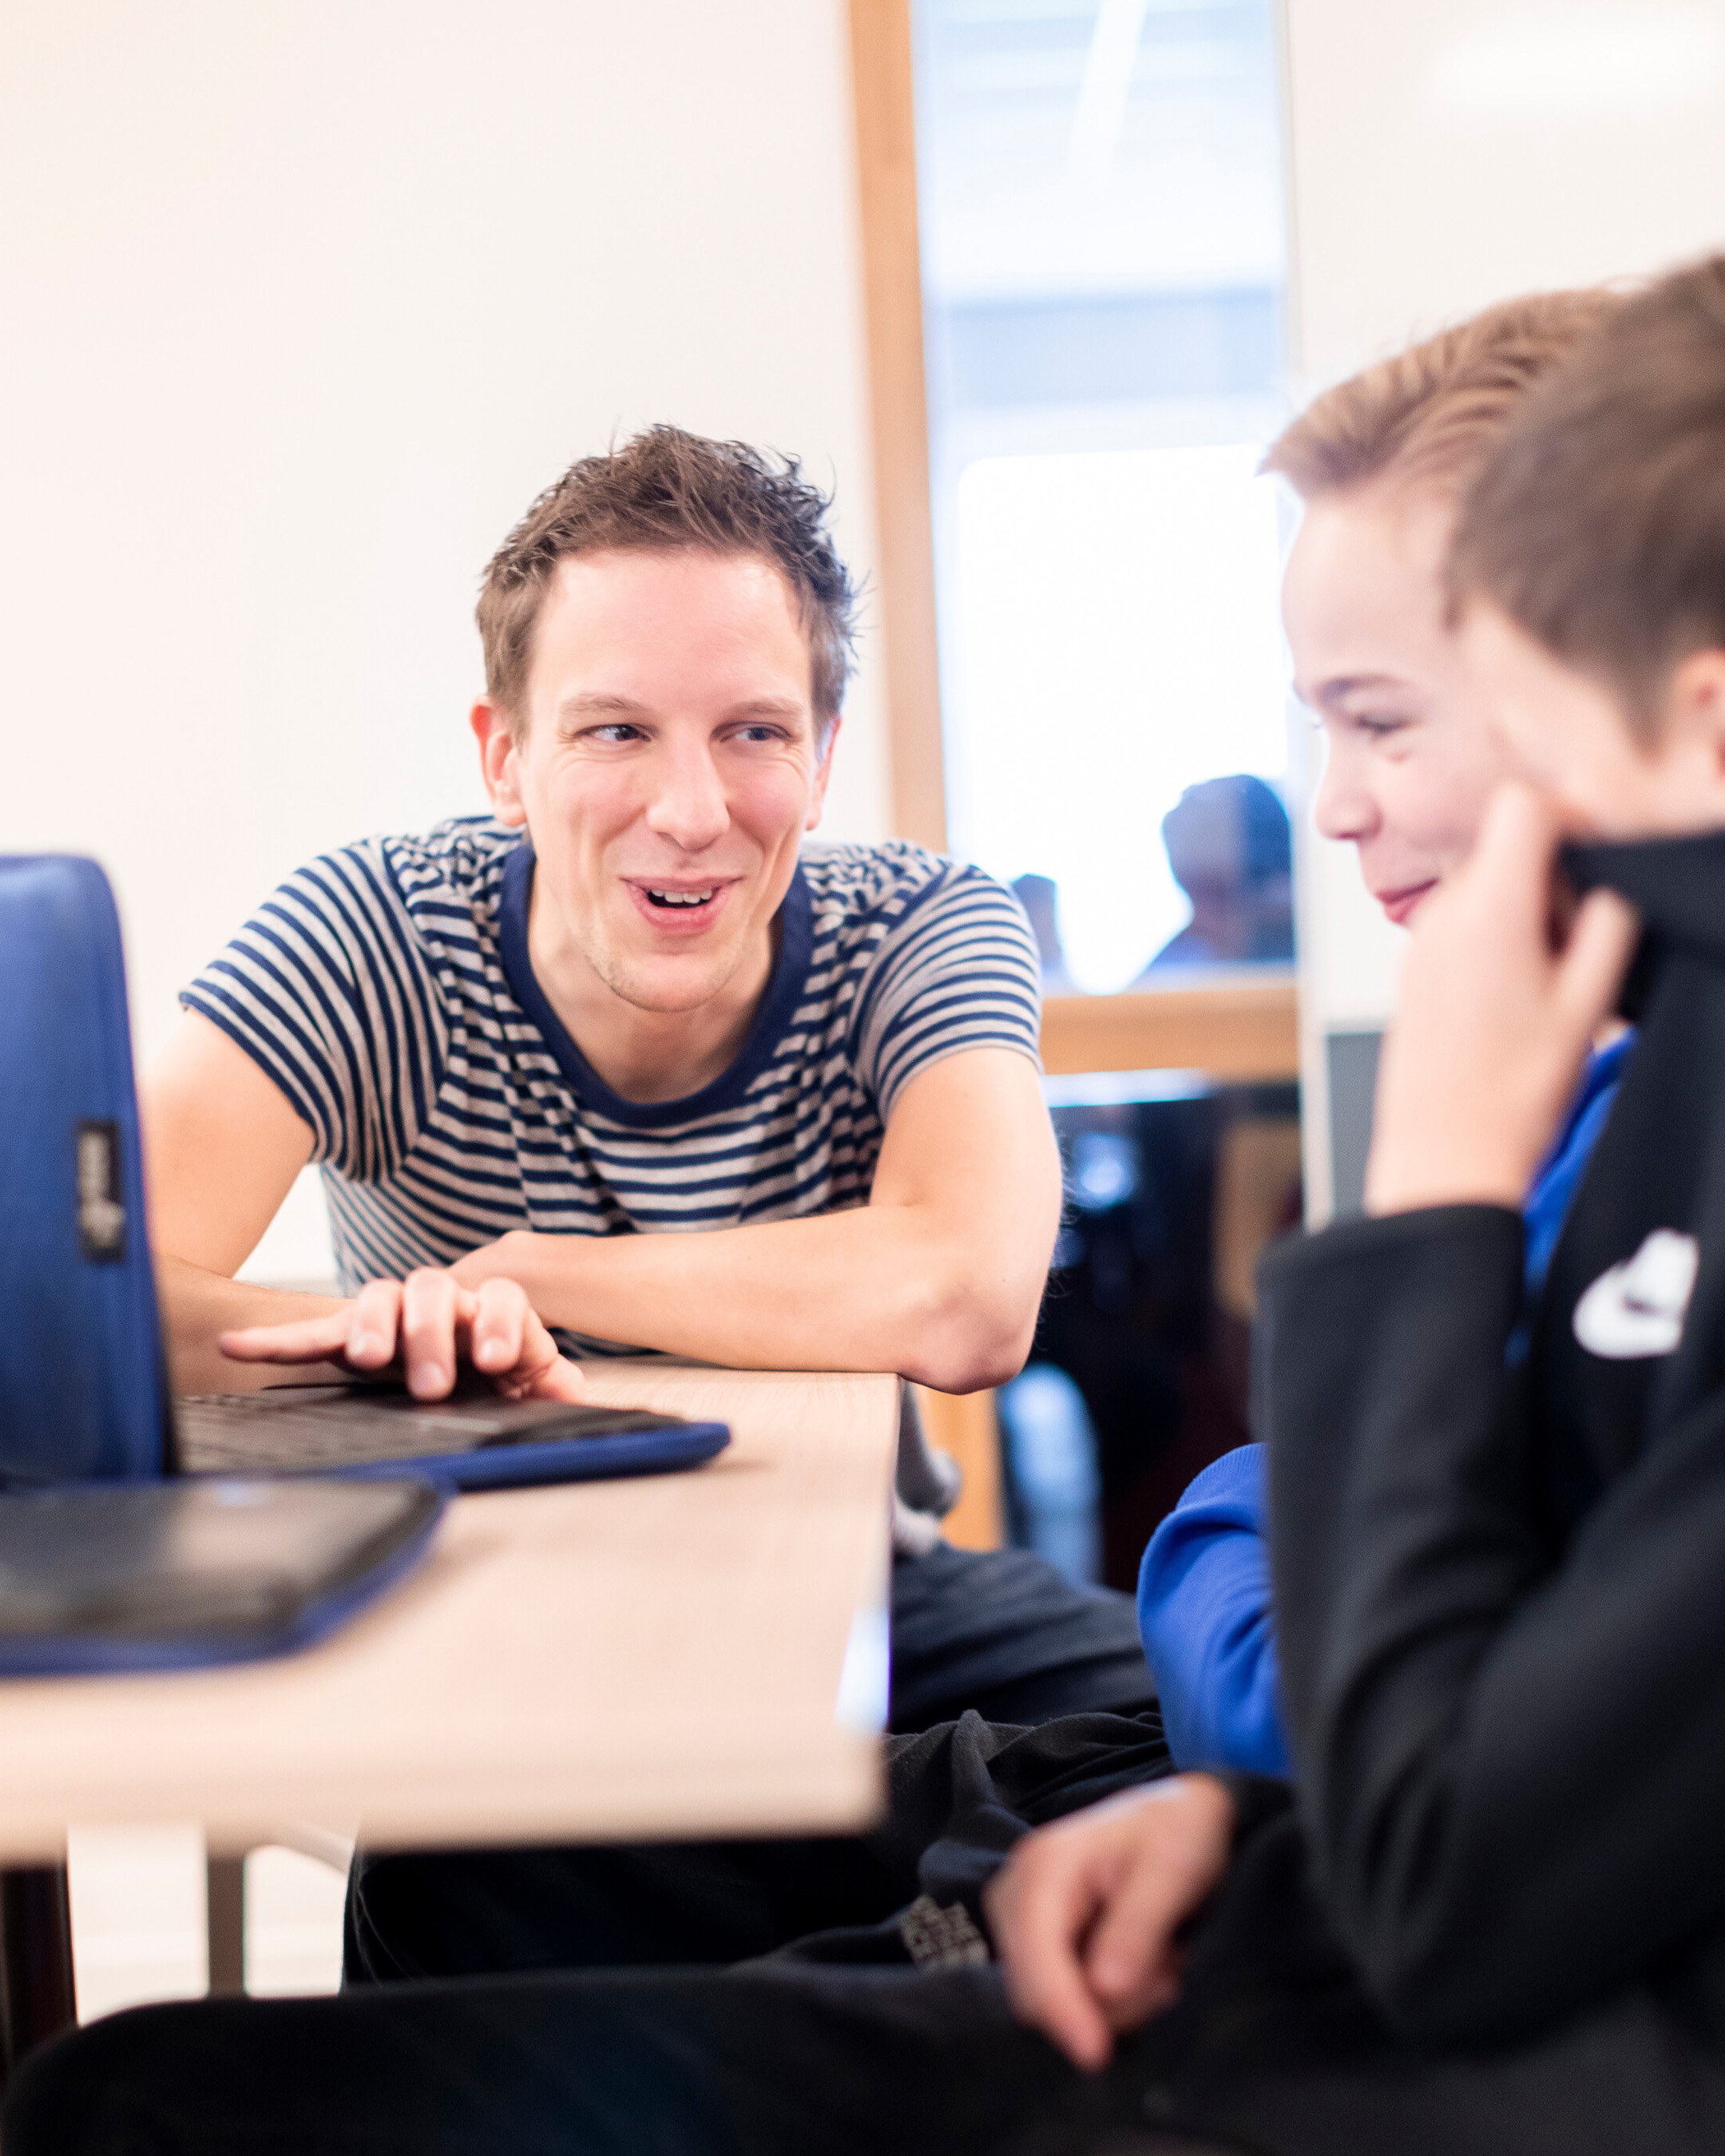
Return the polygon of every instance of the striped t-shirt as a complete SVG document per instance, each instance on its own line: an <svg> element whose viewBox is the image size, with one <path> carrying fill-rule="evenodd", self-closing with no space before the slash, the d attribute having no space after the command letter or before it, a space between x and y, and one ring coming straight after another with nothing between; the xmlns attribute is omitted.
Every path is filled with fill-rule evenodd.
<svg viewBox="0 0 1725 2156"><path fill-rule="evenodd" d="M811 849L800 862L778 916L778 948L766 990L737 1060L716 1081L683 1099L643 1105L620 1097L594 1073L546 999L528 963L527 920L535 856L520 834L484 818L462 818L424 835L367 839L320 859L287 880L182 997L254 1058L315 1133L342 1287L453 1260L511 1229L601 1235L712 1229L821 1213L865 1204L887 1119L908 1081L939 1059L973 1047L1004 1046L1036 1057L1040 994L1035 948L1015 896L992 878L903 842Z"/></svg>

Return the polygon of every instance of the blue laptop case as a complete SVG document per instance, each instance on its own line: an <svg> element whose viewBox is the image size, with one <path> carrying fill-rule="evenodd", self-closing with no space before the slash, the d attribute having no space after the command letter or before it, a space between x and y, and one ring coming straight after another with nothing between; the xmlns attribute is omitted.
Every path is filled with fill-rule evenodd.
<svg viewBox="0 0 1725 2156"><path fill-rule="evenodd" d="M119 922L105 875L94 862L73 857L0 858L0 1481L32 1483L150 1479L163 1472L166 1378L145 1225L137 1122Z"/></svg>

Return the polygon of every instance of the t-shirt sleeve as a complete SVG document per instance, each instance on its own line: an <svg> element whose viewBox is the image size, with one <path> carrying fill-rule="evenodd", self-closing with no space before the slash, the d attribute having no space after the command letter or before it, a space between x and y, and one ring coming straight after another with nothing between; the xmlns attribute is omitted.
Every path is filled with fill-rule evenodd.
<svg viewBox="0 0 1725 2156"><path fill-rule="evenodd" d="M860 999L855 1033L857 1068L886 1120L906 1084L922 1070L951 1055L980 1047L1004 1047L1023 1054L1040 1067L1040 996L1039 961L1029 925L1014 892L978 869L943 864L942 873L911 900L904 917L882 942Z"/></svg>
<svg viewBox="0 0 1725 2156"><path fill-rule="evenodd" d="M1158 1528L1144 1555L1138 1586L1139 1627L1157 1682L1171 1751L1181 1767L1242 1770L1260 1775L1285 1776L1289 1769L1278 1705L1277 1653L1272 1610L1264 1447L1255 1444L1227 1454L1198 1476Z"/></svg>
<svg viewBox="0 0 1725 2156"><path fill-rule="evenodd" d="M367 841L316 860L288 879L182 994L182 1003L218 1026L260 1066L315 1133L311 1158L359 1181L374 1180L398 1167L413 1146L436 1093L447 1047L448 1023L434 973L390 869L386 841Z"/></svg>

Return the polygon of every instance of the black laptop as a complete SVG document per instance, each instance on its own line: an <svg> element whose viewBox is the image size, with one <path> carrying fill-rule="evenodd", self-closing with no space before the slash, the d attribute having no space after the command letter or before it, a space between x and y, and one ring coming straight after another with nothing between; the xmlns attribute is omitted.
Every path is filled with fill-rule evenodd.
<svg viewBox="0 0 1725 2156"><path fill-rule="evenodd" d="M730 1432L721 1422L686 1420L661 1413L540 1400L508 1402L478 1375L465 1375L450 1397L435 1403L419 1400L397 1381L276 1384L259 1393L185 1396L175 1403L172 1416L171 1472L232 1476L266 1473L393 1478L408 1471L464 1491L657 1472L695 1466L725 1448Z"/></svg>

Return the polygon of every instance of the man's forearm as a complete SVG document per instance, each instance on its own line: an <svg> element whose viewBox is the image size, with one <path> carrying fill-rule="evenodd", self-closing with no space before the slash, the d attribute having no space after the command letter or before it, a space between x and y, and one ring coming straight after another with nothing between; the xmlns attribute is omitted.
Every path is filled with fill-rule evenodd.
<svg viewBox="0 0 1725 2156"><path fill-rule="evenodd" d="M244 1283L158 1252L154 1259L174 1389L184 1394L254 1389L284 1381L284 1372L277 1366L235 1362L223 1356L218 1343L221 1332L250 1326L280 1324L341 1309L341 1298L283 1291ZM311 1366L294 1374L304 1382L316 1378L322 1366Z"/></svg>
<svg viewBox="0 0 1725 2156"><path fill-rule="evenodd" d="M1018 1369L1029 1349L1046 1265L1020 1247L989 1252L977 1236L947 1230L918 1207L875 1206L809 1218L718 1231L593 1237L523 1234L507 1236L457 1265L457 1275L470 1281L500 1274L519 1280L547 1322L592 1336L737 1367L892 1371L945 1391L966 1392L1002 1382Z"/></svg>

